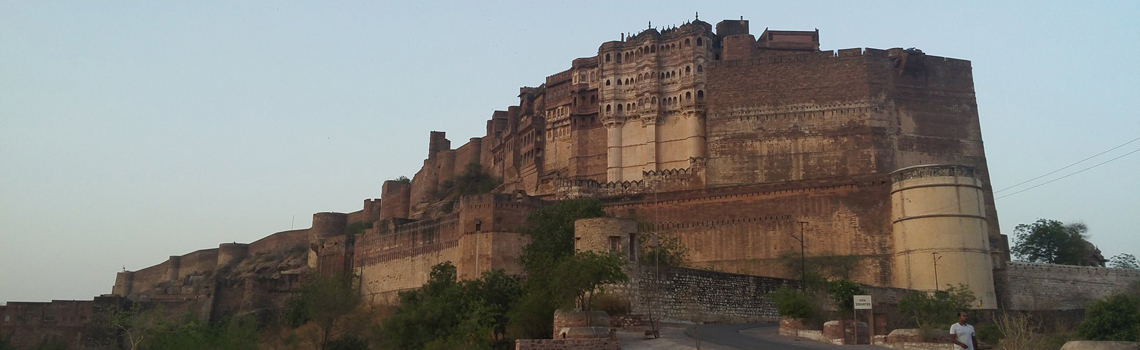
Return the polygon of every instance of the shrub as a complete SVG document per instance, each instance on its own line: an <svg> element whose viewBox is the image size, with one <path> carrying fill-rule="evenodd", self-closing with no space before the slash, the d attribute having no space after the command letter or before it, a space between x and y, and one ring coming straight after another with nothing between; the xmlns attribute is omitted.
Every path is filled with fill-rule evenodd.
<svg viewBox="0 0 1140 350"><path fill-rule="evenodd" d="M989 344L998 344L1003 337L1001 329L994 322L980 326L976 326L976 335L979 341Z"/></svg>
<svg viewBox="0 0 1140 350"><path fill-rule="evenodd" d="M898 304L901 312L913 318L919 328L940 328L957 322L957 315L959 311L964 309L976 299L964 284L957 287L951 287L944 291L939 291L931 293L917 291L906 294Z"/></svg>
<svg viewBox="0 0 1140 350"><path fill-rule="evenodd" d="M606 312L609 315L627 315L630 311L630 301L623 296L611 293L602 293L594 298L592 309Z"/></svg>
<svg viewBox="0 0 1140 350"><path fill-rule="evenodd" d="M862 295L867 293L859 284L845 279L840 279L828 283L827 290L832 300L840 315L848 315L853 313L853 297L856 295Z"/></svg>
<svg viewBox="0 0 1140 350"><path fill-rule="evenodd" d="M812 306L812 303L809 297L805 292L786 287L782 287L771 294L771 298L776 305L780 316L785 317L797 318L807 320L812 319L816 317L816 313Z"/></svg>
<svg viewBox="0 0 1140 350"><path fill-rule="evenodd" d="M1040 333L1040 327L1025 315L1004 313L995 319L995 323L998 329L1001 333L1001 339L996 349L1003 350L1036 350L1045 348L1045 342Z"/></svg>
<svg viewBox="0 0 1140 350"><path fill-rule="evenodd" d="M1140 341L1140 296L1124 294L1116 294L1105 298L1096 300L1088 305L1084 319L1077 328L1080 336L1090 340L1117 341Z"/></svg>

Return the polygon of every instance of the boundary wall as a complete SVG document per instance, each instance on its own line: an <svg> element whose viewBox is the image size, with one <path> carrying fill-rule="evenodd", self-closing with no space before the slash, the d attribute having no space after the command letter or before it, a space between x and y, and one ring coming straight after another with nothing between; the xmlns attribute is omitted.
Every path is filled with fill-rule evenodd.
<svg viewBox="0 0 1140 350"><path fill-rule="evenodd" d="M1009 310L1063 310L1084 309L1087 302L1127 290L1132 284L1140 283L1140 270L1099 267L1061 265L1018 262L1009 262L1004 269L994 270L995 283L1002 307Z"/></svg>

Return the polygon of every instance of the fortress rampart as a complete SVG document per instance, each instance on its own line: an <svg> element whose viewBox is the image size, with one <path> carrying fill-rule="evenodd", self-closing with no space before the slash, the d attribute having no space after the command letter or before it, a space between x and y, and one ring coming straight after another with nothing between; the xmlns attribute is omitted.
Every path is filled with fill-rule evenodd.
<svg viewBox="0 0 1140 350"><path fill-rule="evenodd" d="M964 282L982 299L977 308L1064 309L1082 305L1066 296L1098 297L1119 289L1112 282L1140 279L1134 273L1107 269L1074 269L1010 263L1008 242L1000 230L984 151L970 61L927 55L919 50L858 48L820 51L818 31L767 30L755 37L744 19L711 24L697 20L673 27L651 29L603 43L589 56L572 59L569 68L539 79L540 85L519 87L518 104L491 112L483 133L454 148L444 131L429 132L425 160L409 181L384 181L379 199L366 199L358 212L315 214L311 228L276 233L248 244L229 243L171 258L158 265L117 274L112 293L134 300L160 301L198 312L204 319L276 305L303 280L306 271L358 273L366 299L375 304L392 303L399 291L422 286L434 264L452 262L461 278L474 278L493 268L521 274L517 258L529 240L519 232L528 214L543 205L572 198L598 198L612 217L638 220L636 231L631 224L584 224L580 237L594 248L633 252L638 237L654 234L673 236L688 248L690 265L754 277L727 277L715 282L724 288L748 288L744 299L704 300L684 307L720 308L727 318L761 320L770 315L733 309L736 304L767 308L766 292L796 275L794 265L804 238L803 253L829 277L841 277L892 292L902 288L930 290ZM467 169L477 169L502 181L491 193L456 197L444 190ZM690 288L712 277L681 271L670 278L675 288ZM967 271L949 271L948 265L965 266ZM728 297L712 291L700 297Z"/></svg>

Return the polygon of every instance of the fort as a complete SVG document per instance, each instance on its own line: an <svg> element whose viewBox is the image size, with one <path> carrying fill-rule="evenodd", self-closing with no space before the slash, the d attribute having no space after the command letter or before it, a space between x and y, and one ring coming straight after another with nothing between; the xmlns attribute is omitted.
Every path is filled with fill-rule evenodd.
<svg viewBox="0 0 1140 350"><path fill-rule="evenodd" d="M444 132L430 132L425 162L410 181L384 181L378 199L366 199L361 210L350 213L315 213L311 228L276 233L249 244L229 243L179 256L149 268L118 273L109 297L164 303L172 309L195 312L205 319L280 306L307 270L356 272L368 303L394 303L397 292L422 286L434 264L450 261L457 267L459 278L473 278L494 268L520 274L517 258L529 239L519 231L528 213L544 205L572 198L599 198L613 218L640 222L590 222L579 225L576 238L593 249L621 250L635 261L639 235L672 234L688 249L690 265L723 273L687 270L668 275L674 284L747 286L747 293L704 302L725 308L726 321L771 319L770 312L730 309L735 306L764 304L762 296L783 281L799 277L782 263L783 254L799 254L803 235L806 257L845 256L853 260L849 278L864 285L890 290L931 290L964 283L978 298L976 309L1079 309L1072 297L1094 298L1113 292L1122 281L1140 280L1140 273L1100 268L1043 266L1010 262L1008 239L1000 232L983 144L970 62L901 48L820 50L819 31L753 31L744 19L711 24L698 20L660 30L653 28L601 44L596 53L572 60L569 69L548 76L537 86L519 88L519 104L490 114L485 133L454 148ZM90 313L92 301L12 304L0 308L5 332L22 329L30 336L78 337L65 325ZM441 195L469 168L479 169L502 181L491 193L455 197ZM672 318L687 318L684 309L667 311Z"/></svg>

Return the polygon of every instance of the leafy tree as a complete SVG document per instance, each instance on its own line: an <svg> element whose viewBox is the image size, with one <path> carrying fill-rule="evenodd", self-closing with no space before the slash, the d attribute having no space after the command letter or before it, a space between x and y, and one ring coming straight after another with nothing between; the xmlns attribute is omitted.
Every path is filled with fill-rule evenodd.
<svg viewBox="0 0 1140 350"><path fill-rule="evenodd" d="M1109 296L1105 298L1096 300L1088 305L1084 319L1078 326L1078 333L1084 338L1092 340L1115 341L1140 341L1140 296L1121 293Z"/></svg>
<svg viewBox="0 0 1140 350"><path fill-rule="evenodd" d="M561 271L556 269L563 258L574 255L574 220L606 216L600 201L591 198L564 201L554 205L543 207L529 214L521 231L530 237L531 241L524 249L519 259L523 265L527 278L523 287L524 294L509 313L508 334L516 338L548 338L553 333L552 324L555 310L560 307L570 306L568 299L558 297L559 292L554 285Z"/></svg>
<svg viewBox="0 0 1140 350"><path fill-rule="evenodd" d="M383 333L386 344L393 349L495 349L509 348L512 342L506 337L507 312L522 293L518 277L508 275L500 270L486 272L480 279L469 281L457 281L456 268L449 262L433 266L429 281L420 289L400 293L400 308L384 322Z"/></svg>
<svg viewBox="0 0 1140 350"><path fill-rule="evenodd" d="M601 201L590 198L564 201L554 205L543 207L530 213L526 219L522 232L531 237L531 242L524 248L520 259L530 277L545 275L547 271L555 266L560 259L574 253L574 222L579 219L601 217L606 217Z"/></svg>
<svg viewBox="0 0 1140 350"><path fill-rule="evenodd" d="M356 276L351 273L341 273L329 275L313 273L303 285L300 292L293 300L288 303L290 307L285 318L291 325L295 325L304 320L315 323L317 331L317 349L327 349L331 341L343 335L349 322L346 318L351 313L360 305L361 298L358 290L354 286Z"/></svg>
<svg viewBox="0 0 1140 350"><path fill-rule="evenodd" d="M127 308L115 308L107 310L104 320L99 321L106 327L114 330L120 335L120 339L125 342L124 346L131 350L140 349L144 343L156 334L163 319L161 310L148 310L144 311L140 303L134 303Z"/></svg>
<svg viewBox="0 0 1140 350"><path fill-rule="evenodd" d="M945 291L937 291L932 294L919 291L910 292L899 301L899 308L902 313L911 316L921 329L939 327L957 322L958 312L967 308L976 298L964 283L956 287L952 286Z"/></svg>
<svg viewBox="0 0 1140 350"><path fill-rule="evenodd" d="M616 283L628 281L628 277L621 269L622 263L621 259L613 255L593 252L581 252L564 258L560 262L558 268L561 272L553 285L560 292L558 296L562 299L572 299L577 307L585 311L590 311L594 299L601 286Z"/></svg>
<svg viewBox="0 0 1140 350"><path fill-rule="evenodd" d="M368 343L360 337L353 335L344 335L328 343L326 349L329 350L368 350Z"/></svg>
<svg viewBox="0 0 1140 350"><path fill-rule="evenodd" d="M1091 245L1086 240L1087 226L1082 223L1064 224L1060 221L1044 219L1040 219L1032 224L1022 224L1015 227L1015 244L1012 250L1013 254L1019 259L1031 262L1072 265L1082 265L1087 250Z"/></svg>
<svg viewBox="0 0 1140 350"><path fill-rule="evenodd" d="M152 338L146 342L146 348L150 350L181 350L214 349L253 350L258 349L257 322L250 317L236 318L230 321L217 324L211 324L198 320L190 314L185 314L179 322L163 323Z"/></svg>
<svg viewBox="0 0 1140 350"><path fill-rule="evenodd" d="M686 264L686 257L688 253L688 249L681 241L679 236L675 234L665 233L650 235L639 235L640 261L643 264L659 264L663 266L684 267ZM654 235L658 237L654 246Z"/></svg>
<svg viewBox="0 0 1140 350"><path fill-rule="evenodd" d="M1109 258L1109 267L1117 268L1132 269L1140 269L1140 263L1134 255L1126 253L1122 253Z"/></svg>
<svg viewBox="0 0 1140 350"><path fill-rule="evenodd" d="M407 177L402 175L392 180L394 181L406 184L410 184L412 180Z"/></svg>
<svg viewBox="0 0 1140 350"><path fill-rule="evenodd" d="M778 313L782 316L806 320L816 318L816 311L812 306L810 298L805 291L787 287L786 286L778 289L770 295L777 308Z"/></svg>
<svg viewBox="0 0 1140 350"><path fill-rule="evenodd" d="M863 295L867 292L858 284L849 280L843 279L829 282L827 287L828 293L841 315L851 314L854 309L854 302L853 297L856 295Z"/></svg>

